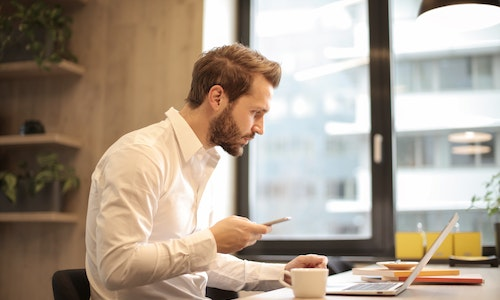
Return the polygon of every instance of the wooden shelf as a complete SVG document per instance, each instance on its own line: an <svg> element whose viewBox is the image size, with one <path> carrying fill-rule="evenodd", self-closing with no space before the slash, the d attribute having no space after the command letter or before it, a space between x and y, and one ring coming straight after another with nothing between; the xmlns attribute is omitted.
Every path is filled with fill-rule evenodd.
<svg viewBox="0 0 500 300"><path fill-rule="evenodd" d="M46 76L69 75L76 75L80 76L86 71L83 67L75 63L68 61L64 60L59 63L55 64L49 64L48 66L51 70L43 70L37 65L35 61L10 62L4 63L0 63L0 78L13 78L36 77Z"/></svg>
<svg viewBox="0 0 500 300"><path fill-rule="evenodd" d="M60 223L77 223L77 216L76 214L57 212L0 212L0 222L37 222Z"/></svg>
<svg viewBox="0 0 500 300"><path fill-rule="evenodd" d="M49 1L45 0L48 2L58 4L64 5L67 4L85 4L89 1L87 0L47 0Z"/></svg>
<svg viewBox="0 0 500 300"><path fill-rule="evenodd" d="M81 145L80 141L76 139L62 134L54 133L46 133L44 134L15 135L8 135L0 136L0 146L18 146L41 145L46 145L53 144L78 149Z"/></svg>
<svg viewBox="0 0 500 300"><path fill-rule="evenodd" d="M48 3L55 4L60 4L61 6L74 5L82 5L88 3L88 0L45 0L43 1ZM22 0L21 3L27 3L34 2L34 0ZM0 3L5 2L9 3L11 1L9 0L0 0Z"/></svg>

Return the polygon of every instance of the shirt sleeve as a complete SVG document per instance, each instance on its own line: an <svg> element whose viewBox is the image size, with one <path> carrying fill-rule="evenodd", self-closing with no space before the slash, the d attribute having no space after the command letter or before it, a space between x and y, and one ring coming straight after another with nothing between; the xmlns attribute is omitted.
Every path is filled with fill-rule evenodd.
<svg viewBox="0 0 500 300"><path fill-rule="evenodd" d="M285 264L273 263L267 263L244 260L238 258L232 255L226 254L218 254L216 259L210 266L208 273L208 286L235 291L245 290L260 291L267 291L283 287L278 281L283 275Z"/></svg>
<svg viewBox="0 0 500 300"><path fill-rule="evenodd" d="M112 161L108 161L102 169L101 175L96 179L101 198L100 209L97 215L96 241L97 253L96 257L100 278L108 289L115 290L127 287L139 286L174 277L183 274L207 270L209 266L216 258L216 243L209 229L202 230L181 238L175 238L154 242L149 241L155 215L161 191L159 179L164 175L158 163L140 151L129 151L125 153L114 153ZM129 163L130 159L134 159L134 164Z"/></svg>

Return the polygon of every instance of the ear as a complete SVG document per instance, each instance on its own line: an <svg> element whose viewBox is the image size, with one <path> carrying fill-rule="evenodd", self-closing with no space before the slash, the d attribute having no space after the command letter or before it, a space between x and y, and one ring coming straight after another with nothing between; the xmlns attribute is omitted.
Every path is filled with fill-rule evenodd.
<svg viewBox="0 0 500 300"><path fill-rule="evenodd" d="M210 89L207 96L208 97L208 101L213 110L217 111L224 107L223 102L224 90L222 86L218 85L213 85Z"/></svg>

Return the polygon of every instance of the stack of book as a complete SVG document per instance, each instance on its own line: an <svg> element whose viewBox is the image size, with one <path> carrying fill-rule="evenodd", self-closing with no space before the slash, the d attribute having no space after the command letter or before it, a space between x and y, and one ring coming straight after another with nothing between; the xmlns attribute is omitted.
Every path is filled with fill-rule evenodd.
<svg viewBox="0 0 500 300"><path fill-rule="evenodd" d="M460 270L448 268L444 269L430 268L424 268L419 274L414 283L431 283L454 284L482 284L484 281L480 274L460 274ZM402 281L406 280L413 270L396 270L385 268L371 267L352 268L352 274L362 276L362 279L366 281Z"/></svg>

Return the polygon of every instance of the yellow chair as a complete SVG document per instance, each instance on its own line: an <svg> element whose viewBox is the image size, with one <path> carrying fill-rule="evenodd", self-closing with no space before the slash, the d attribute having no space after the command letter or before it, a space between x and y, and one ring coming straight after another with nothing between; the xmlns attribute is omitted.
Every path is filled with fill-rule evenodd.
<svg viewBox="0 0 500 300"><path fill-rule="evenodd" d="M422 233L418 232L396 232L395 237L395 257L398 259L418 259L424 256L424 242L423 238Z"/></svg>
<svg viewBox="0 0 500 300"><path fill-rule="evenodd" d="M454 256L482 256L481 236L481 232L457 232L453 234L454 246Z"/></svg>

